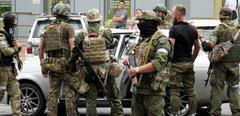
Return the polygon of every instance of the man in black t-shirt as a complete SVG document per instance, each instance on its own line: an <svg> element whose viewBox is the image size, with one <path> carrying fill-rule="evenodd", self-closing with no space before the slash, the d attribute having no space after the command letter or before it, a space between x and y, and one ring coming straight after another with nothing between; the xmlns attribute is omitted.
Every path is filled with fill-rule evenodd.
<svg viewBox="0 0 240 116"><path fill-rule="evenodd" d="M197 101L194 91L194 83L195 79L194 76L193 63L195 60L199 52L200 46L198 39L198 34L195 27L183 21L186 14L186 9L181 5L177 5L172 8L173 25L170 29L169 34L169 38L172 43L173 43L174 47L174 54L171 67L170 84L171 89L170 90L170 96L171 94L170 101L171 109L172 113L177 114L180 109L181 100L180 97L180 89L183 87L187 97L188 97L189 109L188 115L196 115ZM193 53L192 54L192 49L193 45L194 47Z"/></svg>

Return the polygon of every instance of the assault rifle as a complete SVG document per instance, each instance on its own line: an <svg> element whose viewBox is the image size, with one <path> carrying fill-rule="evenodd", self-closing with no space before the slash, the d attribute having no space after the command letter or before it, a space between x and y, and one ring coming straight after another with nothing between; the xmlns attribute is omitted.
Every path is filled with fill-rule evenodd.
<svg viewBox="0 0 240 116"><path fill-rule="evenodd" d="M93 81L94 81L96 85L102 89L103 89L103 93L104 95L107 99L110 105L112 106L112 102L110 100L110 96L109 98L108 93L102 81L101 82L101 78L97 72L96 74L96 72L88 59L85 58L83 54L81 49L80 49L78 45L77 45L73 48L73 52L75 48L76 52L77 51L84 64L84 65L86 68L88 72L88 73Z"/></svg>
<svg viewBox="0 0 240 116"><path fill-rule="evenodd" d="M210 62L207 73L208 75L207 79L203 81L205 81L205 87L206 87L210 78L211 73L213 68L213 64L214 63Z"/></svg>
<svg viewBox="0 0 240 116"><path fill-rule="evenodd" d="M136 67L137 66L135 60L134 55L133 54L129 54L128 59L128 60L130 64L128 64L128 68L130 69ZM137 77L136 76L132 78L131 81L131 86L132 86L130 91L133 93L136 93L136 86L138 83Z"/></svg>

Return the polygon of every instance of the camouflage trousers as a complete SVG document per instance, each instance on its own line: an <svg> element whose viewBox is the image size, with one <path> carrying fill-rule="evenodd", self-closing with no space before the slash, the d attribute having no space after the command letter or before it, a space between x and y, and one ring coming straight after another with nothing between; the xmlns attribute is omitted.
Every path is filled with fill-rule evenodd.
<svg viewBox="0 0 240 116"><path fill-rule="evenodd" d="M65 96L66 110L67 116L76 116L76 114L75 110L73 106L74 95L75 95L73 90L69 88L69 83L70 85L72 81L72 77L67 73L52 73L50 72L49 76L50 84L50 88L47 103L48 116L57 116L58 108L58 99L60 94L61 86L63 83L64 93L65 91Z"/></svg>
<svg viewBox="0 0 240 116"><path fill-rule="evenodd" d="M223 63L219 62L221 63L215 63L213 66L213 70L211 74L211 78L210 83L212 88L211 91L210 108L211 108L210 112L211 116L220 116L221 114L221 107L223 95L224 85L225 87L225 81L228 86L227 92L228 94L230 105L230 106L232 113L233 116L240 116L240 94L239 75L239 63Z"/></svg>
<svg viewBox="0 0 240 116"><path fill-rule="evenodd" d="M21 101L20 94L19 83L16 78L12 72L12 67L0 67L0 89L1 87L0 92L0 100L1 102L4 96L5 90L2 88L6 88L9 96L10 96L11 105L13 116L21 116L21 109L20 105Z"/></svg>
<svg viewBox="0 0 240 116"><path fill-rule="evenodd" d="M179 111L180 111L181 100L181 96L180 92L183 87L184 92L186 95L188 99L189 107L189 114L193 114L196 113L197 105L197 99L194 92L194 86L195 80L193 67L193 63L191 62L181 62L177 63L172 63L170 71L170 101L171 111L172 113L176 113Z"/></svg>
<svg viewBox="0 0 240 116"><path fill-rule="evenodd" d="M121 100L119 94L119 87L118 89L117 84L115 78L109 77L108 77L106 81L106 88L111 101L113 104L113 106L111 106L111 116L124 116ZM98 91L99 87L98 89L96 85L94 82L90 82L88 83L90 88L88 92L86 94L86 116L97 116L96 106ZM90 78L89 76L88 78Z"/></svg>
<svg viewBox="0 0 240 116"><path fill-rule="evenodd" d="M133 94L132 97L132 104L131 108L132 112L131 116L165 116L164 109L165 103L164 98L163 96L145 95L137 94Z"/></svg>

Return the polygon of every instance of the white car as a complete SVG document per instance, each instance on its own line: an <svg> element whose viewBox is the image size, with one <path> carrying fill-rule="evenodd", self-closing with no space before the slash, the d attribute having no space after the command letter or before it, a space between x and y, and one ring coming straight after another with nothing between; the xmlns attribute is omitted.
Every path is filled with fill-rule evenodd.
<svg viewBox="0 0 240 116"><path fill-rule="evenodd" d="M26 52L28 55L35 54L33 55L38 55L38 46L40 42L40 35L44 28L51 22L55 19L55 17L48 15L44 16L38 16L34 22L29 35L27 42L27 47ZM71 24L75 31L75 35L76 34L82 31L87 29L87 25L86 16L82 15L70 15L69 18L69 24Z"/></svg>
<svg viewBox="0 0 240 116"><path fill-rule="evenodd" d="M206 87L205 88L205 83L208 76L207 73L209 64L208 55L208 54L201 49L197 58L194 63L195 79L195 85L194 87L198 101L198 107L199 109L203 107L204 106L208 106L210 101L210 89L211 91L210 83L210 79L209 81ZM207 39L214 28L220 24L220 20L189 20L190 23L195 26L200 30L201 30L204 35L203 36ZM131 96L132 96L130 92L131 79L127 76L127 71L128 69L126 68L123 74L121 82L121 86L120 93L122 98L125 98L125 100L131 100ZM187 114L189 107L187 100L187 98L181 90L182 100L181 109L178 113L178 115L182 116ZM123 53L125 54L121 55L120 59L128 55L130 50L128 46L132 45L132 43L136 41L132 40L137 38L133 38L131 39L125 39L127 40L123 42L123 48L121 52L119 53ZM171 114L172 113L168 110L170 109L169 102L169 94L167 91L165 110L167 114ZM228 101L227 92L226 94L226 89L225 87L223 102L227 102ZM164 35L168 36L168 34L169 30L161 30ZM128 104L122 104L125 105L130 105Z"/></svg>
<svg viewBox="0 0 240 116"><path fill-rule="evenodd" d="M46 109L46 102L48 94L49 86L49 78L45 78L42 74L41 71L40 62L38 56L39 55L29 55L24 62L23 69L16 78L19 80L21 92L21 105L22 111L24 115L29 115L34 116L38 114L39 115L43 114ZM114 33L114 38L118 40L120 42L124 41L124 38L128 37L137 31L135 30L130 30L112 29L113 35ZM112 55L119 56L116 54L120 54L121 45L119 44L115 48L110 50ZM106 98L99 97L98 102L99 105L106 105L104 101L106 101ZM79 99L80 106L84 106L85 105L85 101L84 97ZM64 99L64 95L61 90L60 95L60 102L63 103ZM118 78L119 84L121 78Z"/></svg>
<svg viewBox="0 0 240 116"><path fill-rule="evenodd" d="M35 114L41 115L45 111L46 107L46 99L48 94L49 86L49 82L48 78L44 78L41 72L40 67L39 60L38 56L29 56L24 62L23 71L19 73L17 78L20 83L20 88L22 92L21 99L22 97L21 107L22 105L22 112L26 115L37 115ZM195 85L196 94L198 99L199 107L206 106L209 104L210 96L210 86L208 83L207 87L204 87L205 81L207 77L207 71L209 63L206 52L201 51L195 62L195 68L194 66L196 80ZM112 55L114 55L121 60L129 53L129 48L133 42L139 39L138 30L132 30L112 29L114 36L118 41L118 46L115 48L110 50ZM118 81L120 85L120 95L123 101L123 106L129 106L131 103L131 93L129 92L131 80L126 76L127 67L123 72ZM188 105L186 100L186 96L182 93L183 95L182 100L183 100L182 104L181 111L179 111L179 115L185 115L189 109L189 105ZM169 95L166 98L166 111L168 114L169 104ZM200 28L211 31L214 27L218 25L218 24L210 28L206 25L206 26ZM167 37L168 35L168 30L161 30ZM225 95L223 102L227 101L226 92ZM79 103L84 103L84 99L81 98ZM101 98L98 100L102 101L106 100L105 98ZM208 32L204 34L209 34ZM206 24L208 23L207 20ZM209 35L204 35L207 36Z"/></svg>

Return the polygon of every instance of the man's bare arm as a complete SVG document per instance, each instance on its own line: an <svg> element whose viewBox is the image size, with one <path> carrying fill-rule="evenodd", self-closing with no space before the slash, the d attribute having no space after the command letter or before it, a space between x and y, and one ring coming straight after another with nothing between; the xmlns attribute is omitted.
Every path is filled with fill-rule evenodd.
<svg viewBox="0 0 240 116"><path fill-rule="evenodd" d="M196 39L194 42L194 46L193 55L192 59L193 57L193 63L198 55L200 48L200 44L199 39Z"/></svg>
<svg viewBox="0 0 240 116"><path fill-rule="evenodd" d="M40 63L44 57L44 49L45 47L44 40L45 42L44 38L41 38L41 40L39 46L39 55Z"/></svg>

